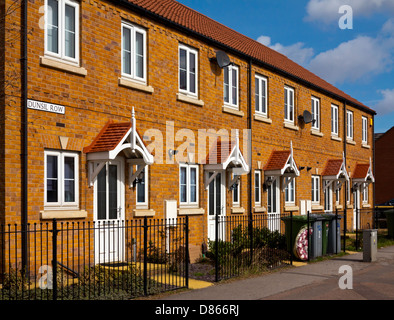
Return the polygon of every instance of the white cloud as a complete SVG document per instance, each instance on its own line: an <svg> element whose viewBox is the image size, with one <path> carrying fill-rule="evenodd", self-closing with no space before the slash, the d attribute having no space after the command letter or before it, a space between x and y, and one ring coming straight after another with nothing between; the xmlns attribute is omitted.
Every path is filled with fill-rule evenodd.
<svg viewBox="0 0 394 320"><path fill-rule="evenodd" d="M384 24L382 28L382 32L391 36L394 36L394 18L391 18Z"/></svg>
<svg viewBox="0 0 394 320"><path fill-rule="evenodd" d="M346 81L353 82L363 78L368 79L372 76L385 72L390 71L393 63L392 53L394 46L394 38L373 38L364 36L360 36L352 40L342 43L336 48L320 53L311 60L308 69L315 73L330 83L342 83Z"/></svg>
<svg viewBox="0 0 394 320"><path fill-rule="evenodd" d="M300 42L287 46L277 43L271 45L271 37L262 35L257 40L257 41L286 56L290 59L299 64L305 66L307 65L314 54L313 48L306 48L304 43Z"/></svg>
<svg viewBox="0 0 394 320"><path fill-rule="evenodd" d="M353 15L356 16L369 16L375 13L394 13L394 0L310 0L307 5L306 9L307 13L306 20L309 21L316 21L321 22L327 24L336 21L340 18L342 14L338 13L339 9L342 5L348 5L352 7Z"/></svg>
<svg viewBox="0 0 394 320"><path fill-rule="evenodd" d="M383 94L383 99L377 103L373 108L377 111L378 115L383 115L388 114L392 112L394 112L394 89L387 89L385 90L380 90L379 93Z"/></svg>

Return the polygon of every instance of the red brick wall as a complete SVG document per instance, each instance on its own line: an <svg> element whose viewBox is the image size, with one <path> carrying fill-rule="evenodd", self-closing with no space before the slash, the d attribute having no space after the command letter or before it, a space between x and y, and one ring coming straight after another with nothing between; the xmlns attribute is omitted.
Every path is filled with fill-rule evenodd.
<svg viewBox="0 0 394 320"><path fill-rule="evenodd" d="M375 166L376 172L375 176L376 180L375 188L376 196L376 204L381 204L393 199L394 199L394 189L392 184L394 177L393 171L391 167L394 160L394 129L392 128L375 141Z"/></svg>
<svg viewBox="0 0 394 320"><path fill-rule="evenodd" d="M228 129L248 129L248 63L229 53L231 59L239 68L240 81L239 90L240 109L245 115L239 116L223 112L223 72L208 60L215 55L216 48L177 31L168 26L152 21L105 1L83 0L80 7L80 64L88 73L84 76L41 65L40 57L44 56L44 30L39 27L39 21L43 14L39 12L44 0L29 2L29 47L28 98L36 100L50 102L66 106L66 113L62 115L33 110L29 110L29 193L29 222L40 221L40 213L44 208L44 149L61 149L59 136L69 138L66 149L80 152L79 181L80 209L88 211L88 220L93 220L93 188L88 186L86 156L82 151L85 146L89 145L109 119L116 121L130 121L132 107L135 106L138 130L143 136L147 129L157 129L161 131L165 142L166 121L174 122L174 132L184 128L191 129L197 139L199 129ZM327 159L342 158L345 138L343 111L343 103L255 65L252 69L252 111L254 111L254 74L258 72L268 78L270 124L252 120L253 137L252 172L257 168L257 161L261 161L261 168L265 165L272 150L288 150L292 140L296 165L313 167L308 173L305 168L296 182L296 206L302 200L311 198L311 174L321 174ZM7 116L5 122L5 149L4 166L6 170L3 192L6 223L20 222L21 165L20 160L20 92L18 82L15 88L8 89L4 104ZM118 85L121 69L121 23L122 19L146 28L148 41L148 85L154 88L153 94ZM163 146L164 164L153 164L149 169L150 191L150 207L158 218L164 217L164 200L171 199L179 200L179 165L166 163L168 146ZM178 86L178 43L183 43L198 50L198 79L199 97L204 103L203 107L177 100ZM321 98L321 136L311 135L310 125L299 125L297 131L283 127L284 84L295 87L295 119L306 109L310 111L311 95ZM207 192L203 186L203 166L200 165L199 184L199 207L205 210L205 214L191 217L191 243L196 252L207 238ZM372 148L361 148L361 116L363 112L348 105L354 112L354 145L346 144L348 172L353 170L357 162L368 162L372 154ZM126 170L125 205L126 218L132 218L135 207L135 188L129 189ZM339 135L342 141L331 140L331 102L339 106ZM5 51L12 68L19 70L19 43ZM243 175L241 182L241 206L248 212L248 179ZM227 191L227 214L231 212L231 192ZM266 192L262 192L262 206L266 206ZM369 126L369 145L372 146L372 130ZM345 207L343 187L341 195L341 206ZM16 10L13 19L18 20L21 14ZM175 149L185 141L175 141ZM242 130L240 145L243 150ZM372 203L372 187L369 195ZM281 192L283 210L284 196ZM200 146L195 144L196 153Z"/></svg>

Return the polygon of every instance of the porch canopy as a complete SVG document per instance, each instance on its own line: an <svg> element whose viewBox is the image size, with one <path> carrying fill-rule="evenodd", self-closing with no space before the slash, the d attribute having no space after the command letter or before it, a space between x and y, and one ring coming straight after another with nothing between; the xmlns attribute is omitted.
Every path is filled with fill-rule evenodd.
<svg viewBox="0 0 394 320"><path fill-rule="evenodd" d="M267 163L263 168L265 176L265 184L269 185L273 177L283 177L283 183L282 188L285 189L292 179L300 175L298 168L294 159L292 143L290 144L290 150L277 151L277 150L272 151Z"/></svg>
<svg viewBox="0 0 394 320"><path fill-rule="evenodd" d="M89 182L92 187L94 179L104 166L106 162L113 160L120 154L124 156L130 165L138 165L138 170L131 175L130 176L129 182L130 186L147 165L153 164L154 158L147 149L136 129L136 124L133 108L132 118L132 122L115 123L110 119L96 137L91 144L83 149L83 152L87 154L87 160L89 164ZM95 166L92 164L94 163L98 164Z"/></svg>
<svg viewBox="0 0 394 320"><path fill-rule="evenodd" d="M369 183L374 183L375 181L372 171L371 158L369 164L363 164L357 163L354 172L352 176L352 181L355 186L366 185L371 184Z"/></svg>
<svg viewBox="0 0 394 320"><path fill-rule="evenodd" d="M323 181L328 182L324 184L324 188L327 188L332 185L334 187L334 191L341 188L343 183L346 181L349 181L349 176L346 169L346 164L344 155L342 159L331 159L327 160L326 165L322 173Z"/></svg>
<svg viewBox="0 0 394 320"><path fill-rule="evenodd" d="M228 188L229 188L238 182L239 176L249 173L250 169L248 164L246 162L239 147L239 140L238 129L236 132L236 141L223 141L218 138L211 148L207 157L206 158L206 163L204 166L204 171L205 173L204 178L204 182L205 188L208 188L209 184L216 176L220 172L224 170L232 171L234 175L233 179L229 179ZM210 177L208 176L209 172L213 173Z"/></svg>

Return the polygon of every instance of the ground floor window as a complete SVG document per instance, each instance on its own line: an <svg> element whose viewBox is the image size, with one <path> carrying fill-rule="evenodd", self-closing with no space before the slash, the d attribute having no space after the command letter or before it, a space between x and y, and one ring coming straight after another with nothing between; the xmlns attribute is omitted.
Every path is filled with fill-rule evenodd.
<svg viewBox="0 0 394 320"><path fill-rule="evenodd" d="M179 181L180 197L180 204L185 205L198 205L198 165L182 164L180 166L180 177Z"/></svg>
<svg viewBox="0 0 394 320"><path fill-rule="evenodd" d="M79 176L79 156L77 153L58 151L45 151L45 191L44 202L45 206L53 208L57 207L64 208L70 207L77 208L79 201L79 182L78 184Z"/></svg>

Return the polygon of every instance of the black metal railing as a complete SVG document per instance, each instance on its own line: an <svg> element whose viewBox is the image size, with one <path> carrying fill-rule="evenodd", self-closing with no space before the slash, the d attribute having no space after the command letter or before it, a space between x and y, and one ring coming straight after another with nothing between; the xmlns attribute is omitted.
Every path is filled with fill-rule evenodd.
<svg viewBox="0 0 394 320"><path fill-rule="evenodd" d="M188 217L170 220L164 219L145 219L116 222L84 222L76 223L53 221L48 223L30 224L26 228L16 225L0 225L0 300L26 300L107 299L127 299L181 288L188 287ZM22 265L22 238L27 238L28 262Z"/></svg>
<svg viewBox="0 0 394 320"><path fill-rule="evenodd" d="M286 237L284 231L284 224L281 218L290 214L283 215L279 214L271 215L264 214L258 215L256 214L251 217L245 216L217 216L215 222L215 238L210 240L208 244L208 251L215 264L215 281L217 281L241 275L241 273L268 270L286 264L291 264L291 257L288 252L286 245Z"/></svg>

